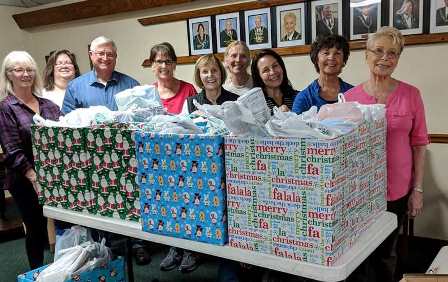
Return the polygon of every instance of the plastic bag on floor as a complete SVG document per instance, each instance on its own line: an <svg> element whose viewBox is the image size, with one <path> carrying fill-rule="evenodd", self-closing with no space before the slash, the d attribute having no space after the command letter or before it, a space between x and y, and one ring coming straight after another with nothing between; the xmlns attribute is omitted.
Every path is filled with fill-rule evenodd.
<svg viewBox="0 0 448 282"><path fill-rule="evenodd" d="M61 252L61 257L52 264L42 271L39 275L36 281L39 282L64 282L70 273L70 270L76 267L76 266L81 267L80 263L86 258L86 253L84 249L80 246L76 246L71 248L66 249Z"/></svg>
<svg viewBox="0 0 448 282"><path fill-rule="evenodd" d="M41 282L65 282L70 276L90 271L101 266L107 265L111 260L111 252L105 245L105 239L102 239L101 243L90 242L90 241L74 247L65 249L60 252L60 256L57 260L42 271L39 275L36 281Z"/></svg>
<svg viewBox="0 0 448 282"><path fill-rule="evenodd" d="M90 232L90 230L84 227L80 226L73 226L69 229L65 230L62 236L58 236L55 246L54 262L60 257L60 252L66 249L77 246L83 243L88 242L93 242Z"/></svg>

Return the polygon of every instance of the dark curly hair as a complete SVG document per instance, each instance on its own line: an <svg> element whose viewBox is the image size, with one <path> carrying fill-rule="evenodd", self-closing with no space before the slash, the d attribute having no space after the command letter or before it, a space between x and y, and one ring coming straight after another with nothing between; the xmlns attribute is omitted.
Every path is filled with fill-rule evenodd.
<svg viewBox="0 0 448 282"><path fill-rule="evenodd" d="M282 69L283 73L283 81L281 82L280 89L283 95L295 95L296 92L292 86L288 78L286 68L283 60L279 54L274 51L270 49L262 49L254 54L252 59L251 70L253 82L253 86L262 88L264 93L265 89L265 85L260 75L257 64L260 59L266 56L271 56L277 60Z"/></svg>
<svg viewBox="0 0 448 282"><path fill-rule="evenodd" d="M53 90L54 88L54 66L55 68L56 61L59 55L63 54L67 55L70 59L74 67L75 73L75 78L79 76L80 76L80 71L76 60L76 56L71 52L68 50L64 49L62 50L56 51L52 53L48 59L47 63L43 72L44 88L49 91Z"/></svg>
<svg viewBox="0 0 448 282"><path fill-rule="evenodd" d="M310 55L311 60L315 67L318 74L320 71L318 64L318 55L321 49L326 48L330 49L334 47L339 50L342 50L343 54L343 59L344 65L348 59L350 54L350 50L349 45L347 41L343 36L337 35L329 35L327 36L318 36L316 40L312 43Z"/></svg>

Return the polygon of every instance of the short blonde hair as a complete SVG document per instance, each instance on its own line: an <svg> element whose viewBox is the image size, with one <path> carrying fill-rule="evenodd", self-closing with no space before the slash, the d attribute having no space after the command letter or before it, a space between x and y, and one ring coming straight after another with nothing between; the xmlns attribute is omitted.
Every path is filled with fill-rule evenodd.
<svg viewBox="0 0 448 282"><path fill-rule="evenodd" d="M400 31L394 27L384 26L380 28L379 28L377 32L374 33L369 35L366 45L368 49L372 48L373 45L375 41L382 37L387 37L391 39L393 44L398 50L400 55L402 53L404 46L405 39L404 38Z"/></svg>
<svg viewBox="0 0 448 282"><path fill-rule="evenodd" d="M34 70L34 80L32 86L32 93L37 96L41 96L42 87L43 83L36 63L35 61L29 53L25 51L12 51L4 58L1 69L0 74L0 102L9 95L14 95L13 86L12 82L8 77L8 72L11 72L14 67L18 64L22 64L31 69Z"/></svg>
<svg viewBox="0 0 448 282"><path fill-rule="evenodd" d="M249 49L247 45L244 41L232 41L225 49L224 54L224 58L225 60L228 56L231 49L237 46L242 46L244 54L248 59L247 65L246 68L250 66L251 60L250 50Z"/></svg>
<svg viewBox="0 0 448 282"><path fill-rule="evenodd" d="M200 88L203 90L204 86L200 77L200 68L207 65L215 64L219 67L221 74L221 80L220 85L221 85L225 82L226 78L226 72L224 67L220 60L216 58L213 54L207 54L209 55L204 55L199 58L196 62L195 66L194 75L195 84Z"/></svg>

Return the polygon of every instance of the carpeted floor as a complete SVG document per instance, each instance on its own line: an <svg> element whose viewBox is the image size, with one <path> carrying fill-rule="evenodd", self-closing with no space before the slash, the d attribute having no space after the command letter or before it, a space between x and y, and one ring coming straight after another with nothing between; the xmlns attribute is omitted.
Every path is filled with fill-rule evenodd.
<svg viewBox="0 0 448 282"><path fill-rule="evenodd" d="M147 265L141 266L134 264L134 268L135 282L150 282L154 281L165 282L175 281L184 282L200 282L198 281L211 282L216 281L218 264L217 258L209 257L205 257L203 262L196 271L188 274L183 274L175 270L168 272L161 272L159 269L159 263L164 257L166 250L163 246L154 245L150 247L152 262ZM25 251L25 244L23 238L13 240L0 243L0 282L11 282L16 281L17 275L25 272L29 270L28 264ZM45 259L46 264L52 262L53 256L46 250Z"/></svg>
<svg viewBox="0 0 448 282"><path fill-rule="evenodd" d="M134 263L134 273L136 282L194 282L202 281L207 282L217 281L217 273L219 264L219 260L213 257L207 256L203 258L204 262L199 267L196 271L188 274L183 274L175 270L168 272L163 272L159 270L159 264L168 250L165 246L153 244L149 247L152 260L150 264L143 266L139 266ZM23 237L0 243L0 282L11 282L15 281L18 274L28 271L28 265L25 252L24 241ZM408 260L405 263L403 272L412 273L418 273L425 272L441 247L448 244L446 241L432 240L418 237L414 237L410 244ZM53 256L47 250L45 258L47 263L52 261ZM425 249L420 247L425 245Z"/></svg>

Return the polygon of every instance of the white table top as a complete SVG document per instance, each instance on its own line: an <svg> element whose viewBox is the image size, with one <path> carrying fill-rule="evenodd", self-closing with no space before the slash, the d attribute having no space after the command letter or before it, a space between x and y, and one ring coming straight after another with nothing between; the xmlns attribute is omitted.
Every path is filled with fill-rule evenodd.
<svg viewBox="0 0 448 282"><path fill-rule="evenodd" d="M437 255L428 269L427 274L448 274L448 246L443 246Z"/></svg>
<svg viewBox="0 0 448 282"><path fill-rule="evenodd" d="M337 260L334 266L328 267L304 262L300 262L267 254L235 248L227 246L221 246L188 240L164 236L143 232L139 223L99 216L95 216L85 213L76 212L52 207L44 206L44 215L47 217L80 225L153 242L181 248L228 259L242 262L321 281L326 281L331 282L344 280L356 269L397 226L397 220L395 215L388 212L384 212L357 241L354 246Z"/></svg>

